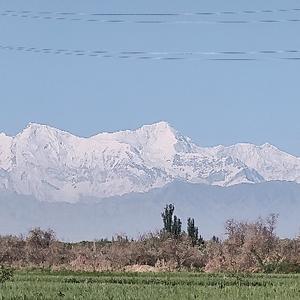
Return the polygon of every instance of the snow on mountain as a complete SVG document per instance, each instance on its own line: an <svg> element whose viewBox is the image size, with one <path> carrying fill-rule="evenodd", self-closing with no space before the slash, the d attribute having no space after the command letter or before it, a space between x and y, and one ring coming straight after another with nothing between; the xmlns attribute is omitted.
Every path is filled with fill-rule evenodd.
<svg viewBox="0 0 300 300"><path fill-rule="evenodd" d="M151 125L146 125L134 131L130 131L130 130L113 133L108 133L100 134L91 138L102 143L105 140L116 141L127 144L136 149L146 164L160 168L163 167L167 168L173 161L174 156L177 152L184 153L192 152L194 146L189 139L181 135L166 122L161 122Z"/></svg>
<svg viewBox="0 0 300 300"><path fill-rule="evenodd" d="M5 170L9 169L11 165L11 152L10 147L11 149L12 138L7 136L3 133L0 133L0 166Z"/></svg>
<svg viewBox="0 0 300 300"><path fill-rule="evenodd" d="M257 146L249 144L239 144L228 147L221 146L206 148L197 146L189 138L182 135L165 122L161 122L151 125L146 125L134 131L127 130L114 133L102 133L89 138L77 137L69 133L44 125L31 123L20 133L14 137L9 137L4 134L0 134L0 190L15 192L22 195L32 195L41 201L60 201L77 202L86 197L102 198L134 192L145 192L155 188L161 187L175 180L181 180L194 183L205 183L211 185L228 186L243 183L256 183L275 180L300 182L300 159L283 152L268 144Z"/></svg>
<svg viewBox="0 0 300 300"><path fill-rule="evenodd" d="M13 138L11 145L11 167L6 170L0 165L7 175L1 181L6 190L11 190L23 195L33 195L40 200L77 202L82 196L99 197L105 197L137 191L146 191L153 187L163 186L168 180L168 175L156 168L148 168L137 153L130 145L112 140L105 140L99 141L76 137L68 133L44 125L30 124L19 134Z"/></svg>
<svg viewBox="0 0 300 300"><path fill-rule="evenodd" d="M255 170L251 170L243 163L237 159L233 159L230 157L218 157L209 153L192 142L191 139L182 135L165 122L160 122L152 125L146 125L135 131L123 131L115 133L108 133L100 134L92 138L100 142L107 140L119 141L130 145L136 149L143 160L148 166L155 167L163 170L169 174L172 179L182 179L192 182L214 184L222 185L235 184L243 182L260 182L264 180Z"/></svg>
<svg viewBox="0 0 300 300"><path fill-rule="evenodd" d="M260 146L249 144L237 144L229 147L219 146L214 148L212 152L218 156L222 157L229 156L237 158L251 168L255 169L267 181L275 180L300 182L300 158L296 157L284 152L280 151L279 149L268 143Z"/></svg>

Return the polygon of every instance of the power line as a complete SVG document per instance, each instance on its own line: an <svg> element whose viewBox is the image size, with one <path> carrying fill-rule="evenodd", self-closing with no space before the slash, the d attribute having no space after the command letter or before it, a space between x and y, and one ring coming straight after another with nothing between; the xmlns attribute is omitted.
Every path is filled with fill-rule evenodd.
<svg viewBox="0 0 300 300"><path fill-rule="evenodd" d="M7 10L1 11L2 13L21 14L30 14L53 15L76 16L135 16L133 17L139 16L143 16L141 17L148 16L152 17L154 16L159 17L163 16L164 17L189 16L200 16L223 15L241 15L239 14L246 15L260 14L283 13L295 13L300 12L300 8L280 8L278 9L266 9L254 10L226 11L209 11L187 12L170 12L160 13L154 12L132 13L119 13L121 12L113 13L105 13L101 12L97 13L75 12L58 11L52 12L54 11L43 11L21 10Z"/></svg>
<svg viewBox="0 0 300 300"><path fill-rule="evenodd" d="M5 17L16 17L25 19L42 20L66 21L77 22L77 21L93 23L105 23L122 24L126 23L135 24L193 24L205 25L216 24L262 24L291 23L300 23L300 18L278 19L271 19L273 18L254 20L243 20L239 19L233 20L234 19L228 20L178 20L174 21L162 20L139 20L115 19L110 19L88 18L89 19L74 17L76 18L71 17L61 16L35 15L10 14L6 13L0 13L0 16Z"/></svg>
<svg viewBox="0 0 300 300"><path fill-rule="evenodd" d="M122 51L116 52L105 50L88 50L66 49L43 48L20 46L15 46L3 44L0 44L0 50L15 51L37 53L44 54L82 56L105 58L130 59L143 60L201 60L224 61L250 61L271 59L292 60L300 60L300 49L263 50L253 51L184 51L180 52L172 51Z"/></svg>

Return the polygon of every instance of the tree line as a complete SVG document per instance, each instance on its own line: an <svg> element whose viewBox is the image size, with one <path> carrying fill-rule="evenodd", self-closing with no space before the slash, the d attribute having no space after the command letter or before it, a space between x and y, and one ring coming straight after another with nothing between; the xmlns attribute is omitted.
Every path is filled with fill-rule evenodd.
<svg viewBox="0 0 300 300"><path fill-rule="evenodd" d="M182 220L176 216L174 204L167 204L161 214L163 226L162 230L145 234L136 239L131 239L126 236L117 235L110 240L103 239L89 242L69 243L59 241L52 230L43 230L39 228L34 228L25 236L16 236L12 235L0 236L0 265L16 268L25 268L32 267L58 269L65 269L85 271L103 271L126 270L130 271L143 270L149 271L154 270L164 271L187 270L196 270L208 272L277 272L281 273L300 272L300 236L292 239L282 239L276 235L277 216L271 214L269 217L251 222L228 220L225 226L225 238L221 239L215 236L210 239L206 240L201 236L193 218L188 218L186 230L183 230Z"/></svg>

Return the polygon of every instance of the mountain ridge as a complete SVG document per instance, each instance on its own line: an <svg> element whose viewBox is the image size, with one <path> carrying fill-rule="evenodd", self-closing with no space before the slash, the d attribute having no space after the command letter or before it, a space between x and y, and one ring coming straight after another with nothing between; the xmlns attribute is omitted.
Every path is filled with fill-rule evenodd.
<svg viewBox="0 0 300 300"><path fill-rule="evenodd" d="M160 188L173 181L180 180L192 183L202 183L210 185L228 186L243 183L257 183L276 180L300 183L300 158L284 152L268 143L258 146L246 143L240 143L230 146L201 147L175 129L168 122L163 121L149 125L145 125L135 130L128 130L109 133L100 133L87 138L77 136L50 126L36 123L29 123L25 129L13 137L9 137L3 133L0 134L0 190L14 192L21 195L32 195L41 201L59 201L78 202L81 198L88 197L104 198L136 192L147 192L154 188Z"/></svg>

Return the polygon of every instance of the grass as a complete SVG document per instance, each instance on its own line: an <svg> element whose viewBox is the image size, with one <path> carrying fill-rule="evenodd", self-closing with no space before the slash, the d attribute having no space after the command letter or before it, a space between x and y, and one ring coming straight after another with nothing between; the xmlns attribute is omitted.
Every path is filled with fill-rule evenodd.
<svg viewBox="0 0 300 300"><path fill-rule="evenodd" d="M248 275L188 273L108 273L110 272L99 273L69 272L70 271L58 272L41 271L16 272L13 281L6 282L0 285L0 299L16 299L20 300L25 299L91 299L124 300L128 299L147 300L163 299L167 300L202 299L236 299L240 300L247 299L282 299L286 300L293 299L300 299L300 275L281 275L253 274Z"/></svg>

